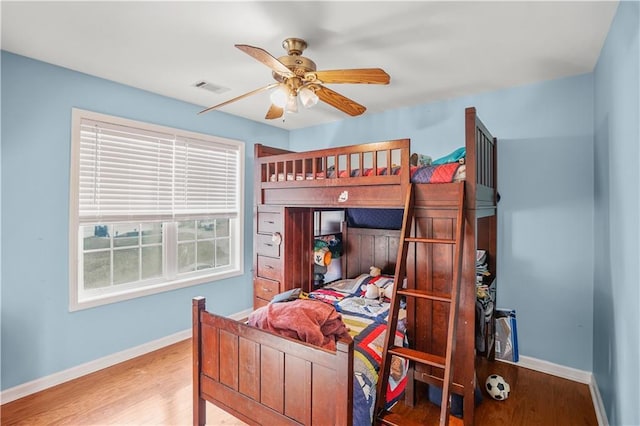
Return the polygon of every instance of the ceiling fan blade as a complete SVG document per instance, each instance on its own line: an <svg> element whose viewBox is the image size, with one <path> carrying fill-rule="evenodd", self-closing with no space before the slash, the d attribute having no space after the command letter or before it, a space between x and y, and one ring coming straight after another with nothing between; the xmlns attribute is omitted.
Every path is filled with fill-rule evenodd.
<svg viewBox="0 0 640 426"><path fill-rule="evenodd" d="M315 92L319 99L336 108L352 116L362 115L367 108L346 97L326 87L319 85Z"/></svg>
<svg viewBox="0 0 640 426"><path fill-rule="evenodd" d="M292 77L294 74L286 66L273 56L263 49L256 47L248 45L241 44L237 44L234 46L246 53L281 75L288 77Z"/></svg>
<svg viewBox="0 0 640 426"><path fill-rule="evenodd" d="M316 80L316 79L323 83L340 83L363 84L389 84L390 80L390 76L383 70L379 68L368 68L364 69L355 69L335 70L315 71L309 72L305 74L305 79L312 82Z"/></svg>
<svg viewBox="0 0 640 426"><path fill-rule="evenodd" d="M265 117L265 119L274 119L282 117L284 113L284 108L271 104L271 105Z"/></svg>
<svg viewBox="0 0 640 426"><path fill-rule="evenodd" d="M270 89L276 87L281 83L273 83L266 86L252 91L244 94L237 97L216 105L212 106L201 111L197 114L202 114L231 103L250 96Z"/></svg>

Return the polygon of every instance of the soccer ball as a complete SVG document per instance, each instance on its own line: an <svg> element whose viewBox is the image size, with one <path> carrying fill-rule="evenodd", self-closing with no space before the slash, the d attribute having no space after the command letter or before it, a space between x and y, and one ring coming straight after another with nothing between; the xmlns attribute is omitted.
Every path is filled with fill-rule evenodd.
<svg viewBox="0 0 640 426"><path fill-rule="evenodd" d="M488 376L485 383L485 387L488 393L493 399L498 400L504 400L508 398L510 391L510 385L506 382L502 376L495 374L491 374L493 375Z"/></svg>

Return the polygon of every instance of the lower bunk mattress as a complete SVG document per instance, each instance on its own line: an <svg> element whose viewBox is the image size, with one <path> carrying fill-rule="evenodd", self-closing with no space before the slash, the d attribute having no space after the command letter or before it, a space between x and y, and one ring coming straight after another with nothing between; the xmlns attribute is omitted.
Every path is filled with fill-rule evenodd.
<svg viewBox="0 0 640 426"><path fill-rule="evenodd" d="M249 324L282 335L331 349L335 349L335 340L341 338L350 338L354 340L353 417L353 424L357 426L371 425L376 401L376 389L386 333L389 308L389 301L384 299L368 299L362 296L362 286L374 282L381 288L392 285L392 278L387 277L373 278L366 274L354 279L336 281L312 292L300 299L279 303L272 303L253 312L249 318ZM407 381L408 361L393 355L386 395L386 405L389 409L403 396ZM405 342L404 316L401 311L394 344L402 346Z"/></svg>

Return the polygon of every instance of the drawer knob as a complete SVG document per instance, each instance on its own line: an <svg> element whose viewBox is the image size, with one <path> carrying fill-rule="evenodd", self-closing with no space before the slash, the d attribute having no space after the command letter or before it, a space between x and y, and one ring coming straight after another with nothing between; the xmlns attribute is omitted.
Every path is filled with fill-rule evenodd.
<svg viewBox="0 0 640 426"><path fill-rule="evenodd" d="M268 293L272 292L272 290L266 287L263 287L263 291Z"/></svg>
<svg viewBox="0 0 640 426"><path fill-rule="evenodd" d="M271 238L272 242L279 246L282 242L282 235L278 232L276 232L272 234Z"/></svg>

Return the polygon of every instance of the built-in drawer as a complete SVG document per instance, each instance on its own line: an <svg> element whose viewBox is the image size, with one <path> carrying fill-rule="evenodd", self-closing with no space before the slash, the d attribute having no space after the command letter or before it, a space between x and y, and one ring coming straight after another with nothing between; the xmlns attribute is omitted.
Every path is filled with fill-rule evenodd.
<svg viewBox="0 0 640 426"><path fill-rule="evenodd" d="M257 274L259 277L268 278L276 281L280 279L281 275L281 264L280 259L265 256L257 255Z"/></svg>
<svg viewBox="0 0 640 426"><path fill-rule="evenodd" d="M256 250L257 254L273 257L280 257L280 244L281 238L279 233L275 233L273 234L256 234Z"/></svg>
<svg viewBox="0 0 640 426"><path fill-rule="evenodd" d="M280 213L268 212L258 212L257 217L257 233L267 233L282 232L282 216Z"/></svg>
<svg viewBox="0 0 640 426"><path fill-rule="evenodd" d="M281 273L280 266L280 259L275 258L271 257L263 256L258 255L258 277L268 278L276 281L280 280Z"/></svg>
<svg viewBox="0 0 640 426"><path fill-rule="evenodd" d="M269 301L276 295L280 293L280 283L277 281L267 280L269 279L256 278L254 281L254 296L264 300Z"/></svg>
<svg viewBox="0 0 640 426"><path fill-rule="evenodd" d="M254 298L254 310L258 309L264 306L268 305L269 301L255 297Z"/></svg>

